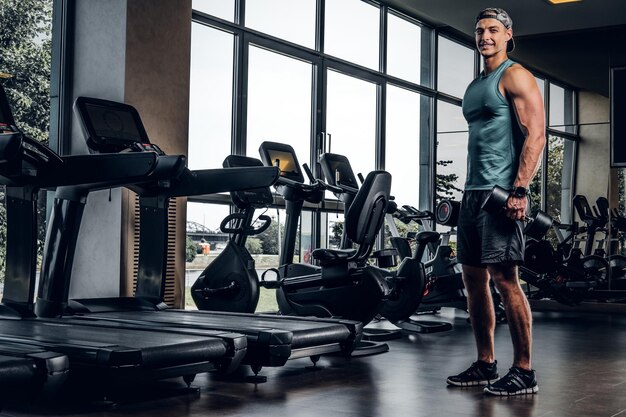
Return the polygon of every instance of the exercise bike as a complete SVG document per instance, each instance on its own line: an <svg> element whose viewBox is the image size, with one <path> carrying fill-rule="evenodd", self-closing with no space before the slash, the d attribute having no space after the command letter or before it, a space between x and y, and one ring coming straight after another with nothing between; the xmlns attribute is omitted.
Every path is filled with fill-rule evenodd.
<svg viewBox="0 0 626 417"><path fill-rule="evenodd" d="M300 316L338 317L368 323L376 314L382 300L388 296L391 291L385 277L368 267L364 261L369 254L377 231L380 227L389 195L391 176L383 171L376 171L368 174L367 187L362 188L358 196L360 203L349 212L346 221L346 227L354 241L360 245L358 250L335 251L330 249L316 249L311 256L320 262L321 268L311 269L312 273L295 277L281 277L276 281L263 280L258 283L285 295L293 312ZM216 280L216 275L228 276L227 267L219 271L211 264L194 285L193 292L200 298L214 298L205 296L216 291L227 292L231 284L228 278ZM261 162L252 158L240 157L232 163L250 164L252 160L261 165ZM270 203L269 199L256 199L263 205ZM239 256L247 264L251 260L244 256ZM244 224L250 219L251 215L245 215ZM246 283L257 279L246 279L241 281ZM241 237L238 245L233 242L232 246L241 246ZM249 190L247 195L260 190ZM262 193L269 193L269 189L265 189Z"/></svg>

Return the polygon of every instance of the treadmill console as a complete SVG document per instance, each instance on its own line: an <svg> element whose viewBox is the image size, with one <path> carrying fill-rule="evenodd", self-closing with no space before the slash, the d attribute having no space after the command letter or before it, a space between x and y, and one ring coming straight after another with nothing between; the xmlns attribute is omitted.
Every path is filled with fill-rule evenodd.
<svg viewBox="0 0 626 417"><path fill-rule="evenodd" d="M126 150L138 152L149 151L154 151L163 156L162 150L150 142L138 112L132 105L88 97L77 97L75 104L75 110L86 133L88 146L92 150L103 153L115 153Z"/></svg>
<svg viewBox="0 0 626 417"><path fill-rule="evenodd" d="M304 183L304 178L297 157L293 148L289 145L275 142L265 141L260 145L259 152L264 165L269 166L274 166L279 168L281 177L282 177L295 182Z"/></svg>

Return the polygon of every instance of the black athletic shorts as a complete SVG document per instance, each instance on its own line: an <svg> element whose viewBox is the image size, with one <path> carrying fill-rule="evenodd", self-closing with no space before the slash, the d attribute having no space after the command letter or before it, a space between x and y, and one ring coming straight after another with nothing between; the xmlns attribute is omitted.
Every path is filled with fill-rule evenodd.
<svg viewBox="0 0 626 417"><path fill-rule="evenodd" d="M514 221L502 214L490 214L480 208L491 190L469 190L464 193L461 205L457 233L457 261L462 264L472 266L483 267L489 264L508 262L522 263L524 258L525 237L523 231L524 225L523 221Z"/></svg>

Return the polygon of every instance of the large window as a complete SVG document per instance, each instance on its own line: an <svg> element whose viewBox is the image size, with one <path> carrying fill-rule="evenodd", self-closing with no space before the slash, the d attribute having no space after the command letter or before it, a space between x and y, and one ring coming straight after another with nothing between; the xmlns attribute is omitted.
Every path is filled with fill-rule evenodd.
<svg viewBox="0 0 626 417"><path fill-rule="evenodd" d="M460 107L439 100L437 104L437 143L436 192L437 200L449 198L461 201L461 192L464 188L467 172L467 151L468 139L467 124L464 118Z"/></svg>
<svg viewBox="0 0 626 417"><path fill-rule="evenodd" d="M0 2L0 16L3 16L3 29L0 33L0 43L3 47L0 57L0 82L5 90L17 125L26 134L34 139L54 146L57 142L55 138L51 141L50 125L51 121L50 112L52 48L52 18L53 4L52 0L33 2L27 8L20 2ZM0 186L0 283L4 282L6 247L6 232L7 222L5 204L5 188ZM40 192L37 205L38 239L38 255L42 255L46 224L46 192ZM3 285L0 285L0 297L3 291ZM56 31L61 29L55 26Z"/></svg>
<svg viewBox="0 0 626 417"><path fill-rule="evenodd" d="M469 48L440 35L438 38L438 49L437 54L438 60L437 67L438 73L437 82L438 90L444 93L460 98L462 98L467 87L474 78L474 58L475 54L473 50Z"/></svg>
<svg viewBox="0 0 626 417"><path fill-rule="evenodd" d="M342 59L373 69L379 69L379 31L380 13L379 8L360 0L334 0L325 2L325 37L324 52Z"/></svg>
<svg viewBox="0 0 626 417"><path fill-rule="evenodd" d="M427 32L425 29L401 17L388 13L387 44L387 74L418 84L422 83L422 42L423 32Z"/></svg>
<svg viewBox="0 0 626 417"><path fill-rule="evenodd" d="M393 193L399 205L408 204L419 207L420 171L420 146L421 138L420 134L421 126L420 110L421 96L417 93L388 84L387 89L386 135L385 160L385 169L392 174L392 183Z"/></svg>
<svg viewBox="0 0 626 417"><path fill-rule="evenodd" d="M292 0L255 0L246 2L246 26L259 31L314 49L315 43L316 0L299 0L295 2Z"/></svg>
<svg viewBox="0 0 626 417"><path fill-rule="evenodd" d="M300 163L310 163L311 109L311 90L312 68L311 64L250 45L249 60L247 148L246 155L259 158L259 145L264 141L272 141L291 144L296 152Z"/></svg>
<svg viewBox="0 0 626 417"><path fill-rule="evenodd" d="M303 0L295 6L288 0L248 0L235 17L235 1L194 0L193 7L203 13L194 13L192 56L192 89L190 131L190 163L191 167L216 166L231 149L238 153L258 157L258 146L264 139L287 143L294 147L301 163L307 162L317 174L316 157L325 150L347 155L355 172L365 175L371 170L383 168L392 173L392 193L399 203L432 210L435 201L444 198L460 200L466 179L468 127L461 110L461 101L467 86L478 74L477 55L472 44L457 39L453 33L428 26L384 4L358 0L325 0L323 10L316 10L318 1ZM574 90L536 73L536 82L546 103L550 138L540 170L532 183L533 207L547 209L565 221L570 210L575 141L575 97ZM328 192L322 209L304 212L295 260L308 261L308 253L317 246L337 248L343 227L343 206ZM283 221L272 206L268 213L276 217L277 234ZM262 264L278 256L264 251ZM275 206L284 207L279 198Z"/></svg>
<svg viewBox="0 0 626 417"><path fill-rule="evenodd" d="M192 25L192 34L189 128L189 140L188 165L190 169L200 169L220 167L225 157L231 153L232 96L233 82L233 51L234 35L202 25Z"/></svg>
<svg viewBox="0 0 626 417"><path fill-rule="evenodd" d="M193 9L201 12L206 13L225 20L234 21L235 11L235 0L193 0L192 5Z"/></svg>
<svg viewBox="0 0 626 417"><path fill-rule="evenodd" d="M327 132L331 135L329 144L332 152L348 156L355 174L361 173L365 176L375 168L376 109L376 84L365 81L333 71L328 71L327 114Z"/></svg>
<svg viewBox="0 0 626 417"><path fill-rule="evenodd" d="M574 95L573 90L569 89L550 83L549 86L549 98L548 126L553 129L570 133L575 133L574 118Z"/></svg>

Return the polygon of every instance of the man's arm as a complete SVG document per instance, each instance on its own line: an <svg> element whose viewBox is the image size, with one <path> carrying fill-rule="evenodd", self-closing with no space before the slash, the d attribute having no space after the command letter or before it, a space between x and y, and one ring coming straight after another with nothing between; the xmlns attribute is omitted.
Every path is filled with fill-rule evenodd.
<svg viewBox="0 0 626 417"><path fill-rule="evenodd" d="M530 72L518 65L514 65L506 71L501 80L501 87L508 98L512 101L518 123L525 137L514 186L521 186L528 188L539 167L542 153L546 143L545 132L545 112L542 98L534 78ZM507 202L507 214L510 218L521 220L526 213L526 199L511 197Z"/></svg>

